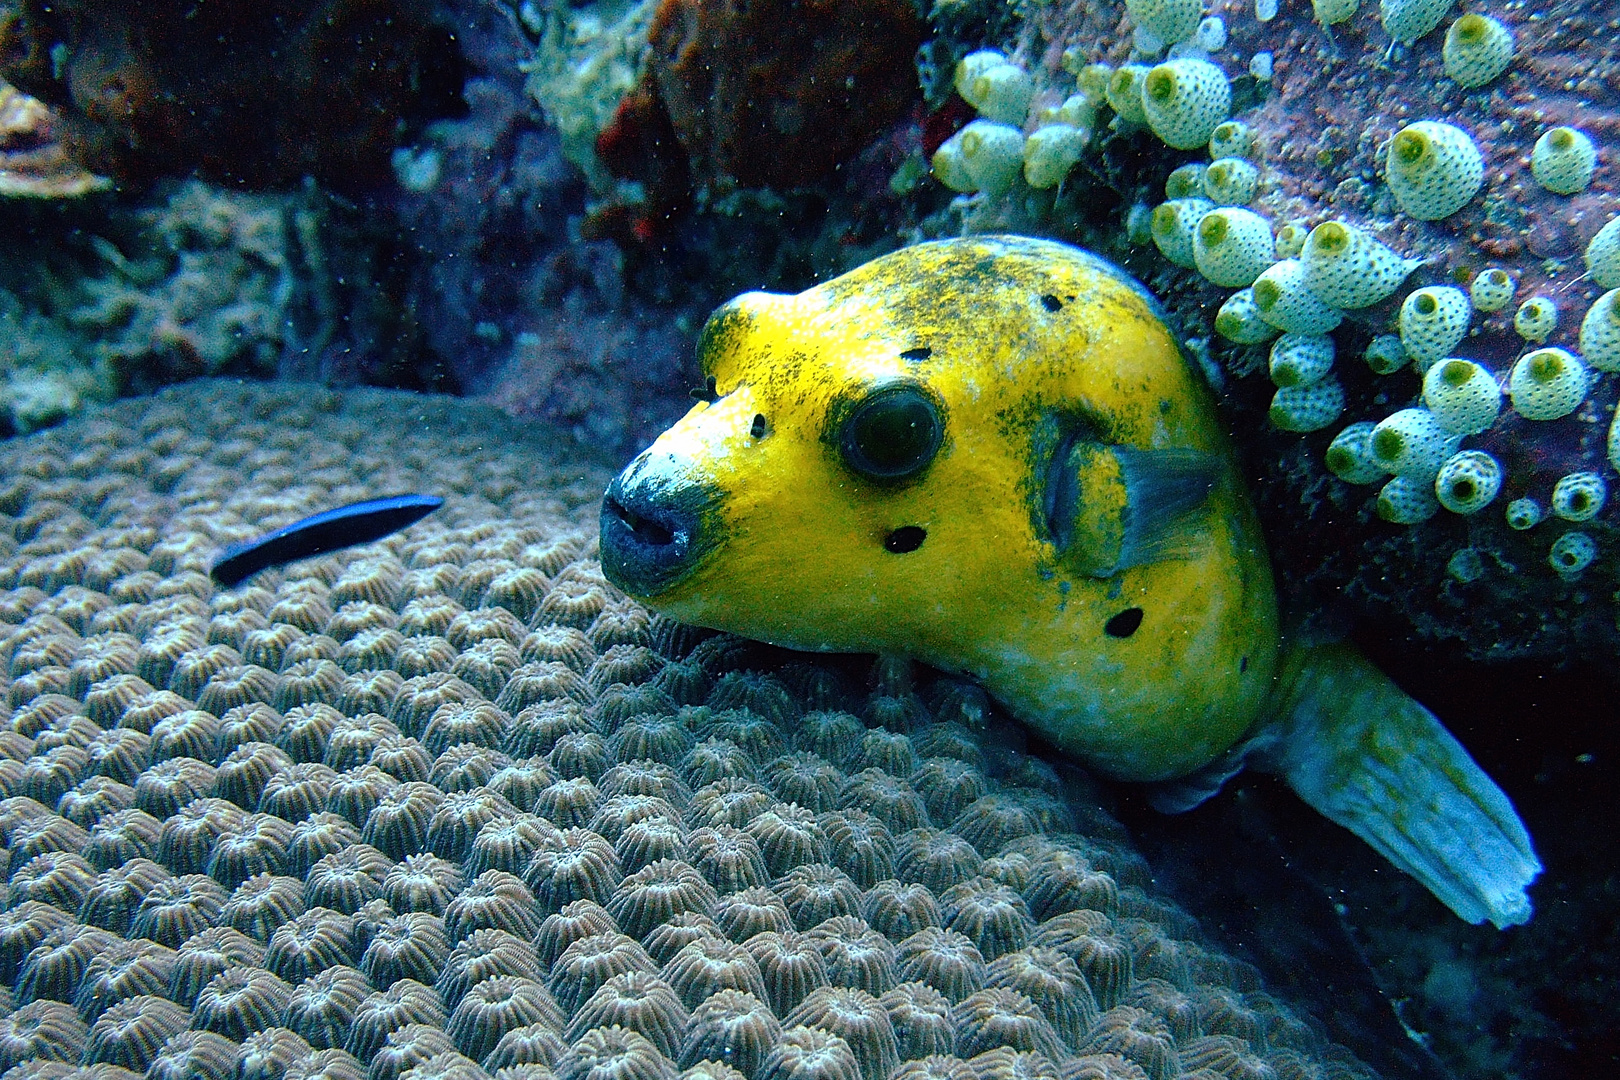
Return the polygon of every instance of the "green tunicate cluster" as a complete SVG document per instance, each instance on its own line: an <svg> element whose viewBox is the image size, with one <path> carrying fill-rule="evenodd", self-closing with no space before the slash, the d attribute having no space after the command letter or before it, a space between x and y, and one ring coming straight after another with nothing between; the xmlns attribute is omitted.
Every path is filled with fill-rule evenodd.
<svg viewBox="0 0 1620 1080"><path fill-rule="evenodd" d="M1461 286L1427 283L1402 296L1404 284L1421 262L1391 248L1370 228L1344 220L1270 223L1258 210L1269 207L1261 154L1249 125L1230 117L1230 85L1220 68L1195 49L1178 49L1157 66L1127 65L1093 77L1122 126L1145 125L1172 149L1206 148L1209 159L1179 164L1165 183L1165 200L1148 215L1133 209L1133 243L1149 237L1165 259L1231 291L1212 319L1214 332L1234 346L1255 351L1242 364L1258 364L1258 346L1270 344L1266 367L1276 388L1268 414L1273 426L1294 432L1314 432L1337 422L1345 407L1345 393L1333 374L1333 335L1347 316L1401 300L1383 333L1375 333L1363 356L1374 373L1392 377L1413 369L1422 380L1421 405L1345 426L1327 450L1328 469L1348 483L1382 483L1377 511L1390 522L1417 524L1440 510L1472 514L1498 498L1504 466L1484 451L1461 449L1460 440L1486 433L1498 422L1507 398L1516 414L1532 420L1567 415L1585 399L1589 371L1620 370L1620 218L1605 226L1587 248L1591 278L1616 293L1593 305L1583 323L1582 349L1595 363L1561 350L1530 354L1506 378L1464 355L1474 314L1499 312L1514 302L1515 278L1501 267L1486 267ZM1421 221L1443 221L1470 205L1484 188L1486 163L1471 133L1455 121L1431 119L1401 125L1382 151L1387 190L1406 216ZM1447 76L1469 90L1501 77L1513 57L1513 33L1490 16L1466 14L1451 23L1442 51ZM1561 127L1545 134L1532 156L1532 168L1551 191L1580 190L1590 177L1582 133ZM1396 46L1410 46L1442 22L1451 0L1382 0L1379 14ZM1545 343L1557 327L1556 307L1543 296L1521 305L1513 324L1533 344ZM1317 0L1316 15L1325 28L1350 19L1356 0ZM1611 435L1611 452L1620 468L1620 427Z"/></svg>
<svg viewBox="0 0 1620 1080"><path fill-rule="evenodd" d="M1323 335L1285 333L1274 342L1270 352L1268 370L1273 383L1277 386L1268 414L1272 424L1283 430L1301 432L1317 431L1332 424L1344 410L1343 388L1332 374L1335 350L1332 339Z"/></svg>
<svg viewBox="0 0 1620 1080"><path fill-rule="evenodd" d="M1588 365L1596 371L1608 373L1620 372L1620 289L1613 289L1599 297L1591 306L1582 321L1578 341L1579 353Z"/></svg>
<svg viewBox="0 0 1620 1080"><path fill-rule="evenodd" d="M1497 267L1489 267L1478 273L1470 284L1470 298L1474 307L1479 311L1491 313L1504 309L1514 296L1516 284L1509 272Z"/></svg>
<svg viewBox="0 0 1620 1080"><path fill-rule="evenodd" d="M1468 13L1455 20L1448 30L1442 50L1443 64L1446 75L1465 89L1473 89L1486 85L1506 71L1513 59L1514 43L1511 31L1496 19L1477 13Z"/></svg>
<svg viewBox="0 0 1620 1080"><path fill-rule="evenodd" d="M1543 296L1533 296L1525 301L1516 312L1513 322L1515 331L1526 340L1538 344L1547 340L1556 328L1558 321L1558 311L1556 303L1550 298Z"/></svg>
<svg viewBox="0 0 1620 1080"><path fill-rule="evenodd" d="M1483 158L1472 137L1463 129L1451 124L1423 121L1406 126L1391 139L1386 156L1386 179L1392 194L1408 215L1423 220L1435 220L1447 217L1459 210L1480 190L1484 176Z"/></svg>
<svg viewBox="0 0 1620 1080"><path fill-rule="evenodd" d="M1397 326L1405 351L1421 374L1437 361L1449 355L1466 334L1471 313L1469 295L1459 288L1448 286L1432 286L1415 290L1406 297L1397 315Z"/></svg>
<svg viewBox="0 0 1620 1080"><path fill-rule="evenodd" d="M1155 66L1142 78L1141 89L1142 108L1147 124L1162 141L1177 149L1191 149L1206 146L1217 127L1229 117L1231 109L1231 89L1229 80L1221 69L1210 61L1193 58L1180 58Z"/></svg>
<svg viewBox="0 0 1620 1080"><path fill-rule="evenodd" d="M959 60L953 81L958 95L975 108L980 116L945 141L934 153L930 167L935 178L955 192L996 198L1007 196L1023 186L1037 190L1057 188L1083 155L1091 139L1098 106L1098 73L1089 67L1082 69L1076 83L1080 91L1067 97L1059 106L1040 110L1033 131L1024 134L1037 86L1028 72L996 50L979 50Z"/></svg>
<svg viewBox="0 0 1620 1080"><path fill-rule="evenodd" d="M1560 126L1550 129L1537 139L1531 154L1532 174L1542 187L1556 194L1573 195L1585 189L1591 181L1597 160L1596 149L1591 139L1585 133L1573 128Z"/></svg>

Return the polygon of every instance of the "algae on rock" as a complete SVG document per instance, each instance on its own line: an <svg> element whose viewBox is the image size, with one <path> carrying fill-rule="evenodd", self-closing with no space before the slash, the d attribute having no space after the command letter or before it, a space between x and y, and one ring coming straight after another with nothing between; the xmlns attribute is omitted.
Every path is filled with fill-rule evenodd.
<svg viewBox="0 0 1620 1080"><path fill-rule="evenodd" d="M24 433L45 427L75 413L87 402L111 400L117 393L117 381L109 366L96 358L86 342L61 320L32 308L15 294L0 288L0 381L0 403L13 431Z"/></svg>
<svg viewBox="0 0 1620 1080"><path fill-rule="evenodd" d="M621 100L633 88L640 73L650 27L657 5L656 0L604 0L596 4L535 15L531 28L541 37L534 57L527 66L528 89L561 135L563 155L583 172L593 192L601 196L616 193L620 184L604 169L595 152L596 137L608 126Z"/></svg>
<svg viewBox="0 0 1620 1080"><path fill-rule="evenodd" d="M173 381L205 375L236 374L268 377L317 362L335 335L341 309L322 237L326 220L315 194L260 195L229 192L195 180L171 186L132 210L114 210L93 220L60 220L41 243L17 245L0 266L0 396L0 427L23 433L56 423L87 405Z"/></svg>
<svg viewBox="0 0 1620 1080"><path fill-rule="evenodd" d="M169 381L156 375L167 372L180 377L219 373L231 367L273 374L286 342L287 309L297 288L291 214L283 199L274 196L233 194L191 180L175 189L163 202L141 213L140 251L128 256L108 240L96 244L110 271L80 283L86 300L67 315L71 324L94 337L94 355L131 383Z"/></svg>

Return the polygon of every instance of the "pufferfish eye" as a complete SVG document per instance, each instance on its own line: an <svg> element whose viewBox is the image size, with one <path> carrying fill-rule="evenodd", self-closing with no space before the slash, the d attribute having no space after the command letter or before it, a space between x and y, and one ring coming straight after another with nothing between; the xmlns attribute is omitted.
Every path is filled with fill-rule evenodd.
<svg viewBox="0 0 1620 1080"><path fill-rule="evenodd" d="M872 480L890 482L910 478L925 469L936 455L942 442L943 428L938 407L922 390L913 386L896 386L878 390L856 404L843 422L838 442L845 463L853 472Z"/></svg>

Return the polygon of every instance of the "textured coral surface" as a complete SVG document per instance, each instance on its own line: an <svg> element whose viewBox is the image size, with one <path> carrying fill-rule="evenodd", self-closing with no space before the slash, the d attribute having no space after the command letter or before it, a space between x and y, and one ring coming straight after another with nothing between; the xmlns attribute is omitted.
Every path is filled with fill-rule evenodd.
<svg viewBox="0 0 1620 1080"><path fill-rule="evenodd" d="M1043 763L972 687L880 664L863 688L862 666L792 657L651 618L601 578L590 525L606 468L488 409L399 394L199 383L116 405L5 448L3 638L7 724L0 737L8 905L0 917L0 1057L12 1077L480 1078L993 1078L1353 1077L1369 1075L1313 1023L1261 989L1255 971L1214 949L1183 912L1154 895L1145 866L1080 774ZM429 487L449 497L437 517L381 543L269 572L234 591L214 590L205 572L219 544L366 492Z"/></svg>

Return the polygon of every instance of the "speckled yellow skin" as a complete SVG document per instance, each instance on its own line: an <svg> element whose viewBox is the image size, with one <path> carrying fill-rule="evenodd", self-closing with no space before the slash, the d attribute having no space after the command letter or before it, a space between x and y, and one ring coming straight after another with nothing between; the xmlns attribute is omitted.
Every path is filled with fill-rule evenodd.
<svg viewBox="0 0 1620 1080"><path fill-rule="evenodd" d="M704 531L711 545L691 572L646 602L676 618L795 648L903 654L975 678L1017 717L1096 768L1121 779L1158 780L1189 774L1232 745L1256 723L1271 685L1279 638L1273 581L1260 533L1205 386L1141 292L1109 266L1070 246L1018 238L979 238L912 246L796 296L748 293L717 310L704 334L699 357L721 398L698 404L649 449L646 460L672 485L705 485L712 493ZM1215 455L1223 467L1191 552L1100 578L1059 559L1037 511L1044 474L1040 421L1053 413L1084 414L1103 431L1103 442L1142 448L1191 448ZM894 379L920 381L944 404L944 445L924 474L900 486L875 485L846 468L828 426L840 403ZM907 524L927 529L921 548L903 555L884 550L884 536ZM1104 633L1109 619L1132 606L1144 609L1140 629L1124 639ZM766 419L763 438L751 435L756 414ZM1095 491L1103 503L1120 493L1103 485Z"/></svg>

